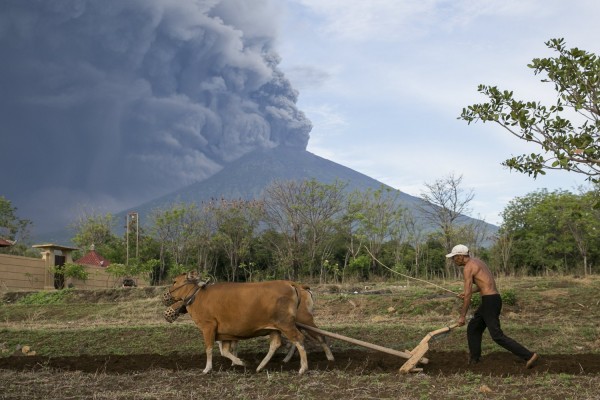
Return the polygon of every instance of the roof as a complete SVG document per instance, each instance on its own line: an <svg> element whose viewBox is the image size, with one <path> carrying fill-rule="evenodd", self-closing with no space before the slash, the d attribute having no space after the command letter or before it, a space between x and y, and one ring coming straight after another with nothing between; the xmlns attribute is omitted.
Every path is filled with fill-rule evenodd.
<svg viewBox="0 0 600 400"><path fill-rule="evenodd" d="M14 243L15 242L6 239L0 238L0 247L8 247L13 245Z"/></svg>
<svg viewBox="0 0 600 400"><path fill-rule="evenodd" d="M55 250L68 251L72 251L77 250L79 249L75 247L65 246L49 243L44 244L34 245L31 247L44 249L49 248Z"/></svg>
<svg viewBox="0 0 600 400"><path fill-rule="evenodd" d="M89 265L103 267L107 267L111 263L99 254L93 249L86 254L82 257L74 262L76 264L85 265Z"/></svg>

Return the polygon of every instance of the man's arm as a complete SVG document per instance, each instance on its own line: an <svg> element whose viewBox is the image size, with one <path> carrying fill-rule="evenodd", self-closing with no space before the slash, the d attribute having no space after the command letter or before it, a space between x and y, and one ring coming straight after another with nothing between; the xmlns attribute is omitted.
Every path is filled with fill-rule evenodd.
<svg viewBox="0 0 600 400"><path fill-rule="evenodd" d="M464 287L463 292L460 296L463 300L463 305L461 309L460 316L458 322L459 326L465 325L466 317L471 301L471 297L473 293L473 279L474 271L472 266L465 266L463 271L464 281ZM476 288L479 290L479 287Z"/></svg>

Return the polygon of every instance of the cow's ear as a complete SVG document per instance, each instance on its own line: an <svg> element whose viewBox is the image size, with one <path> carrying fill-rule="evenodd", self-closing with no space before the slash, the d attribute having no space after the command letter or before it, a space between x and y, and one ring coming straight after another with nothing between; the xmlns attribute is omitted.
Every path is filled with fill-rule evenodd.
<svg viewBox="0 0 600 400"><path fill-rule="evenodd" d="M200 285L203 290L206 286L207 286L211 279L209 276L204 282L203 281L201 285Z"/></svg>

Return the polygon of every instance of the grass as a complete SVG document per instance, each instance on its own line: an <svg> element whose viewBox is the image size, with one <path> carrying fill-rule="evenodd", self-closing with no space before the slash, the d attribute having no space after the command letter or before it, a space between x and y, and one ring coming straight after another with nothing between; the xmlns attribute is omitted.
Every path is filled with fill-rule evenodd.
<svg viewBox="0 0 600 400"><path fill-rule="evenodd" d="M367 367L367 360L356 359L332 369L311 370L300 378L294 371L274 368L258 375L251 369L230 368L218 369L208 376L201 375L199 369L168 370L157 368L141 372L121 373L62 371L40 366L34 371L16 371L0 368L1 398L85 398L108 399L143 398L298 399L449 399L554 399L599 399L600 376L592 374L537 374L517 376L491 376L469 372L441 375L422 374L403 376ZM171 325L164 321L160 294L165 288L101 291L42 292L26 294L7 293L0 305L0 349L7 349L0 357L8 357L18 345L28 345L39 355L54 357L89 355L188 354L197 355L202 364L203 343L199 333L187 314ZM312 285L317 296L315 320L322 329L401 350L414 347L427 332L452 323L457 319L460 301L451 295L428 286L401 283L374 283L370 289L382 289L382 295L353 293L360 285L341 287L332 294L327 286ZM498 283L502 293L508 293L512 300L506 301L501 319L503 328L511 336L544 354L600 354L600 277L584 278L559 277L555 278L499 278ZM431 344L434 351L466 352L463 329ZM240 342L240 352L264 354L267 347L265 339L259 338ZM503 351L486 336L483 342L484 353ZM334 353L357 347L345 342L335 341ZM460 282L436 282L443 286L458 290Z"/></svg>

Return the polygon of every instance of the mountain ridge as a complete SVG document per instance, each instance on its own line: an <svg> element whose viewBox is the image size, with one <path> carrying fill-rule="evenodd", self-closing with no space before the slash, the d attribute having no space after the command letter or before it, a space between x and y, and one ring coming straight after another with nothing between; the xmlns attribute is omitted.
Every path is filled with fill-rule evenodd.
<svg viewBox="0 0 600 400"><path fill-rule="evenodd" d="M327 183L332 183L337 180L348 184L347 191L356 190L377 189L383 187L393 190L397 190L359 172L316 155L305 150L278 147L273 149L254 151L226 165L223 169L207 179L192 184L176 191L123 211L117 215L125 215L129 212L137 212L141 214L146 214L153 209L178 202L185 203L198 203L219 198L250 200L260 198L265 188L274 181L301 180L313 178L320 182ZM398 190L400 202L415 205L423 200Z"/></svg>

